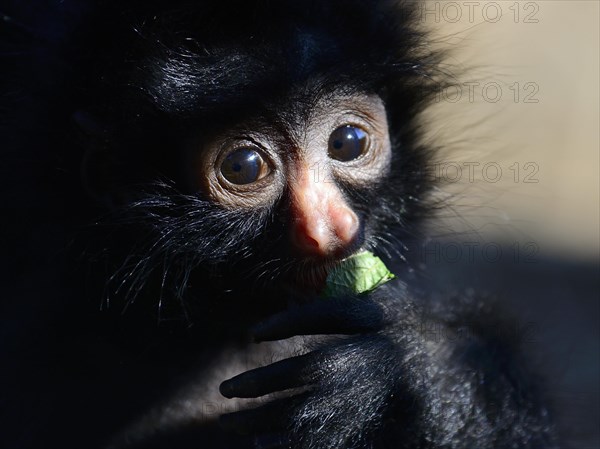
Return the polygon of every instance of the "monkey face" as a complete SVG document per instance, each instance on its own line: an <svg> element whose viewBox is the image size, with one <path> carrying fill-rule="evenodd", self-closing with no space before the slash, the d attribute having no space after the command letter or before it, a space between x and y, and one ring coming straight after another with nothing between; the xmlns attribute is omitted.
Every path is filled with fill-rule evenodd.
<svg viewBox="0 0 600 449"><path fill-rule="evenodd" d="M345 254L347 248L358 238L359 218L341 187L341 183L359 188L367 188L376 183L388 172L391 155L385 108L377 96L355 95L320 99L316 107L305 118L294 123L278 121L277 125L264 123L255 130L242 126L236 127L210 141L199 153L189 175L200 191L220 206L233 210L271 208L284 201L290 206L283 212L290 231L290 242L299 256L327 257Z"/></svg>
<svg viewBox="0 0 600 449"><path fill-rule="evenodd" d="M348 256L362 250L369 250L386 257L384 243L398 248L397 242L386 242L392 226L406 227L405 203L413 186L408 177L421 175L409 168L412 151L392 144L386 107L380 95L347 88L327 91L306 87L292 92L282 101L257 103L241 117L228 121L219 116L220 126L200 120L186 124L188 129L198 129L183 143L180 168L174 171L174 184L159 184L134 193L134 200L125 206L126 223L136 224L134 241L140 241L139 226L149 229L138 253L144 255L134 269L142 272L123 271L121 276L147 283L160 258L169 268L169 274L184 273L185 281L177 280L179 291L187 290L187 279L193 285L217 285L217 290L251 289L261 291L290 286L292 291L314 294L322 291L328 272ZM230 286L230 279L240 285Z"/></svg>
<svg viewBox="0 0 600 449"><path fill-rule="evenodd" d="M347 193L348 189L371 190L385 178L390 171L391 147L385 108L381 99L377 95L333 93L317 97L311 109L304 111L296 104L271 107L266 117L254 117L217 134L206 142L191 144L187 176L193 190L222 209L249 213L269 209L278 219L280 236L274 237L279 247L276 252L302 265L302 280L319 278L320 284L328 266L360 249L364 242L364 223L368 218L368 210L359 211ZM306 276L307 271L313 273L317 269L321 276Z"/></svg>

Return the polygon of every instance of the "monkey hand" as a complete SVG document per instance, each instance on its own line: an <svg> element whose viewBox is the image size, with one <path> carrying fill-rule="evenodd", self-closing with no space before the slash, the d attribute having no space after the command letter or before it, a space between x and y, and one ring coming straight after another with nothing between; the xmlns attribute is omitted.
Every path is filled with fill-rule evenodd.
<svg viewBox="0 0 600 449"><path fill-rule="evenodd" d="M279 340L298 335L317 335L330 334L345 335L316 344L311 352L248 371L222 383L220 389L225 397L257 398L268 394L291 390L292 395L272 401L254 409L244 410L221 416L221 423L225 428L258 435L256 447L284 447L305 448L360 447L364 439L372 438L371 432L380 427L390 399L395 389L401 364L399 347L391 336L398 333L392 331L403 306L401 300L391 300L400 293L385 286L367 297L321 300L274 315L254 328L254 336L257 341Z"/></svg>

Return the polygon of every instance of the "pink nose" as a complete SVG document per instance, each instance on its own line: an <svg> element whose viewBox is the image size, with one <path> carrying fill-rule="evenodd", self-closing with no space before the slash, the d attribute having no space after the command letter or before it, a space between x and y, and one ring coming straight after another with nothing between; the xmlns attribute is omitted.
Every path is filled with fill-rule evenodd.
<svg viewBox="0 0 600 449"><path fill-rule="evenodd" d="M306 217L297 221L293 229L293 240L299 250L308 255L317 256L332 256L348 247L354 240L357 234L358 228L358 219L355 213L343 204L343 207L328 208L331 210L324 214L316 208Z"/></svg>
<svg viewBox="0 0 600 449"><path fill-rule="evenodd" d="M298 179L292 190L292 240L298 250L307 255L325 257L334 255L346 249L356 238L359 227L359 220L356 214L350 207L337 186L334 182L314 182L309 175Z"/></svg>

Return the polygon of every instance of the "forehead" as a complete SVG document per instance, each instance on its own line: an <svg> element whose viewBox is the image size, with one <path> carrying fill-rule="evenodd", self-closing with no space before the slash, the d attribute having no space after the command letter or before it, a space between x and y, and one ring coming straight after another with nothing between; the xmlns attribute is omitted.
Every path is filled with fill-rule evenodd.
<svg viewBox="0 0 600 449"><path fill-rule="evenodd" d="M233 111L227 115L227 119L216 119L210 123L206 122L197 127L199 137L211 138L217 135L222 136L242 134L248 135L259 134L288 139L298 142L303 140L309 130L314 129L326 128L335 122L346 121L362 121L380 123L385 121L386 113L384 103L378 95L344 89L340 89L325 92L321 90L302 88L290 93L290 95L272 102L261 102L243 111Z"/></svg>
<svg viewBox="0 0 600 449"><path fill-rule="evenodd" d="M378 95L341 87L328 91L309 86L294 91L284 98L271 104L266 105L267 119L272 119L290 128L301 128L327 121L327 117L348 114L358 114L365 115L367 119L382 113L384 109L383 103Z"/></svg>

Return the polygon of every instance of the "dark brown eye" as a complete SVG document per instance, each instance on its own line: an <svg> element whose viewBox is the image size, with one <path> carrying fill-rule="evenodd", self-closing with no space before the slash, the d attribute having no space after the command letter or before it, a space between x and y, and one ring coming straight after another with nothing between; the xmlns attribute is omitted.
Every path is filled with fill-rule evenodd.
<svg viewBox="0 0 600 449"><path fill-rule="evenodd" d="M239 185L250 184L255 182L265 177L270 171L268 165L258 151L251 147L243 147L235 150L228 155L223 161L220 169L223 176L226 180L233 184Z"/></svg>
<svg viewBox="0 0 600 449"><path fill-rule="evenodd" d="M344 162L350 161L355 159L362 155L367 150L368 144L368 135L364 130L358 127L350 125L345 125L334 130L330 136L328 146L328 153L331 158Z"/></svg>

